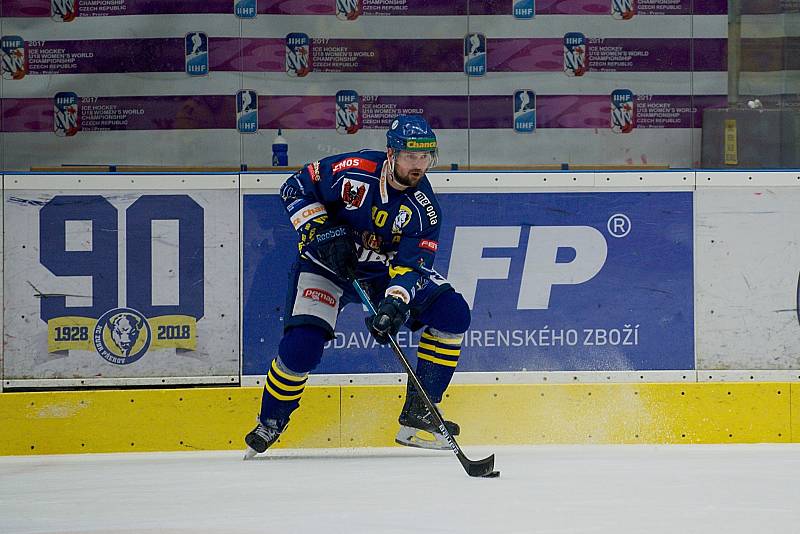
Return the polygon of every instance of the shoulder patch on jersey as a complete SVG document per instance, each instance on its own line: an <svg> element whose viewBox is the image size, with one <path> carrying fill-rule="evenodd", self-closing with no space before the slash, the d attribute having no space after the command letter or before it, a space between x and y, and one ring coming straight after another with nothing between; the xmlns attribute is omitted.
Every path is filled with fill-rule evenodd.
<svg viewBox="0 0 800 534"><path fill-rule="evenodd" d="M369 188L369 184L356 180L350 179L345 179L342 184L341 197L345 204L346 210L355 210L359 208L363 205L367 192Z"/></svg>
<svg viewBox="0 0 800 534"><path fill-rule="evenodd" d="M431 226L438 224L438 214L435 208L424 192L420 191L416 191L413 196L419 204L423 209L428 217Z"/></svg>
<svg viewBox="0 0 800 534"><path fill-rule="evenodd" d="M292 224L296 230L309 221L319 216L327 213L326 208L320 203L316 202L305 206L305 208L296 212L291 215L291 220Z"/></svg>
<svg viewBox="0 0 800 534"><path fill-rule="evenodd" d="M307 170L311 178L312 182L317 183L320 179L320 163L321 162L317 161L312 163L307 166Z"/></svg>
<svg viewBox="0 0 800 534"><path fill-rule="evenodd" d="M373 174L377 168L377 163L365 158L352 157L348 157L333 164L332 169L333 174L349 169L356 168Z"/></svg>
<svg viewBox="0 0 800 534"><path fill-rule="evenodd" d="M422 239L419 243L419 248L425 249L435 253L438 251L438 242L436 241L426 239Z"/></svg>

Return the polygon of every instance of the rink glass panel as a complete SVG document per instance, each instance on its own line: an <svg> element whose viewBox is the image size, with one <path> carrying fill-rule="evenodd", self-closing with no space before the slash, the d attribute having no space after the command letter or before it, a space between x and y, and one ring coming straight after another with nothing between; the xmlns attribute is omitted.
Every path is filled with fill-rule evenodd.
<svg viewBox="0 0 800 534"><path fill-rule="evenodd" d="M391 117L399 113L425 113L440 137L442 166L500 166L561 165L687 167L700 165L704 111L732 106L738 110L757 97L765 107L782 113L773 130L776 138L795 138L794 107L799 86L795 59L797 15L789 3L741 1L730 14L727 1L658 3L645 0L600 0L479 2L475 0L392 3L326 0L310 3L270 1L151 3L134 0L98 6L67 1L7 2L3 2L2 169L11 170L75 165L261 168L274 165L272 145L280 128L288 146L288 165L295 166L352 148L382 148ZM797 159L783 155L758 166L789 166ZM747 125L739 120L738 138L747 140ZM729 21L740 30L729 37Z"/></svg>

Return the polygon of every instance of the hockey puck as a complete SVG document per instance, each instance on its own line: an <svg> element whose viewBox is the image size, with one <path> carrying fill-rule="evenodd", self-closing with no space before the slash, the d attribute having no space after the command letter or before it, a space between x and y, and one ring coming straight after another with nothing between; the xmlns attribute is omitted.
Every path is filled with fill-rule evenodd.
<svg viewBox="0 0 800 534"><path fill-rule="evenodd" d="M485 475L484 476L484 477L489 478L498 478L500 475L500 471L493 471Z"/></svg>

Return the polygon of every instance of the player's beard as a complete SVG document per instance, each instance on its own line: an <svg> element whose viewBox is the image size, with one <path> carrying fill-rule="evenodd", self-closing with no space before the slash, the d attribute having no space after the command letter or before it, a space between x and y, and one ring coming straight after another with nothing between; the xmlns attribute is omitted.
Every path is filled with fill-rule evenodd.
<svg viewBox="0 0 800 534"><path fill-rule="evenodd" d="M400 175L395 166L394 173L394 178L396 182L405 187L414 187L418 184L422 177L425 173L425 169L412 169L408 171L405 175Z"/></svg>

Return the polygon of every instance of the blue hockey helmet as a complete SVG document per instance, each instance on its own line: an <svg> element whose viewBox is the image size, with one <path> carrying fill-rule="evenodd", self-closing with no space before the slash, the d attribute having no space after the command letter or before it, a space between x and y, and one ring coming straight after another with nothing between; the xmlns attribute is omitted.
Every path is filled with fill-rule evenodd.
<svg viewBox="0 0 800 534"><path fill-rule="evenodd" d="M437 142L435 134L423 116L419 115L400 115L393 120L387 134L387 147L391 148L397 151L426 151L436 153L437 149Z"/></svg>

